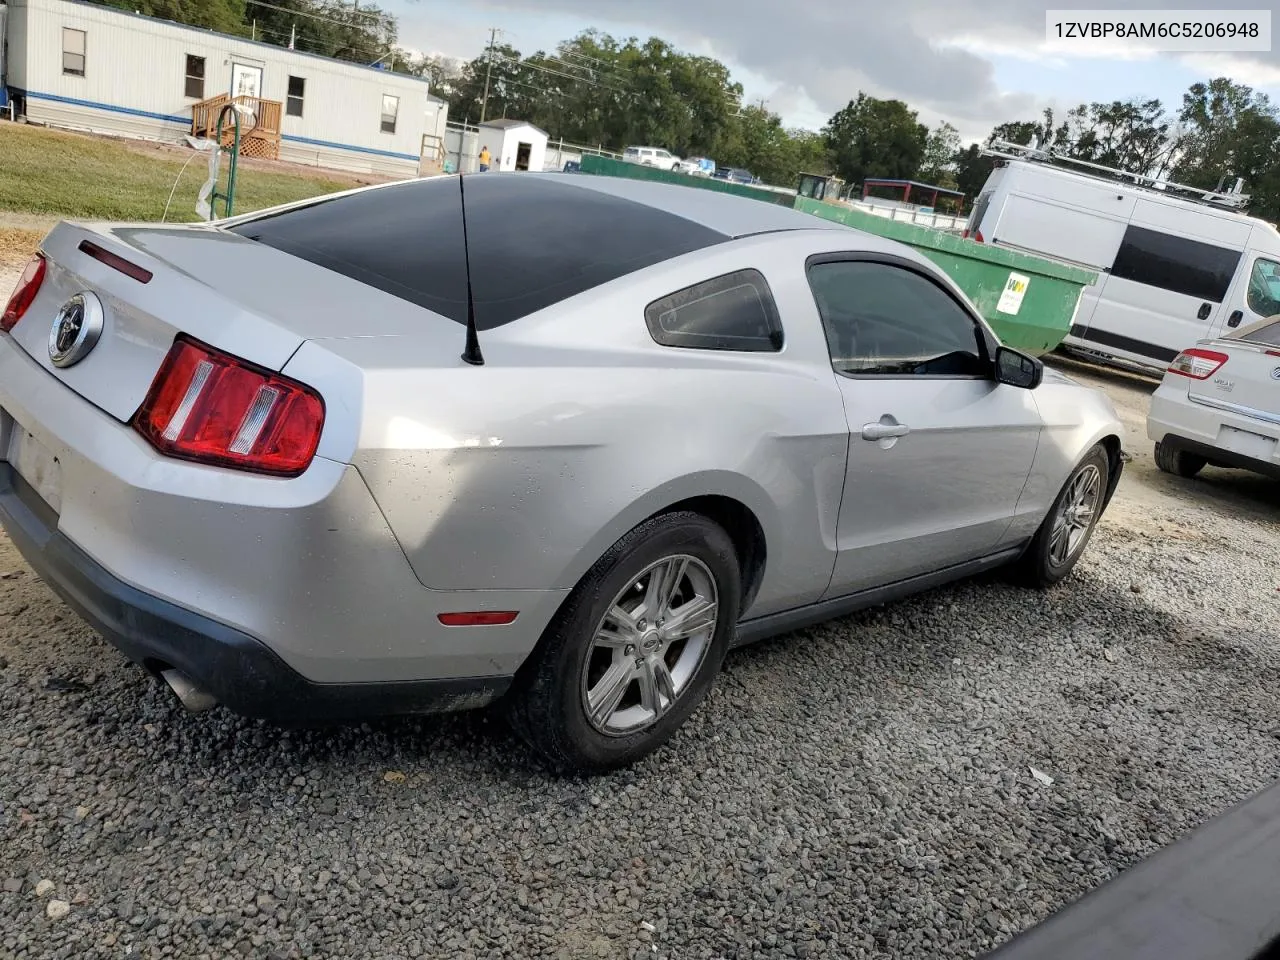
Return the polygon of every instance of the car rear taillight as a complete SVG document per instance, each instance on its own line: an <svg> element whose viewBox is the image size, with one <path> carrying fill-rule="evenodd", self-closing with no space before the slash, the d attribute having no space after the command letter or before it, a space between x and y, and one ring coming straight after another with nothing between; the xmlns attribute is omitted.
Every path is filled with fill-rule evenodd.
<svg viewBox="0 0 1280 960"><path fill-rule="evenodd" d="M162 454L200 463L281 476L295 476L303 472L315 455L324 421L324 404L319 395L307 386L180 336L170 350L133 422L136 429Z"/></svg>
<svg viewBox="0 0 1280 960"><path fill-rule="evenodd" d="M9 333L28 310L39 291L46 273L47 265L44 257L38 253L28 263L20 277L0 319L0 330Z"/></svg>
<svg viewBox="0 0 1280 960"><path fill-rule="evenodd" d="M1199 348L1191 348L1178 354L1168 368L1170 372L1198 380L1205 380L1229 360L1229 356L1223 353Z"/></svg>

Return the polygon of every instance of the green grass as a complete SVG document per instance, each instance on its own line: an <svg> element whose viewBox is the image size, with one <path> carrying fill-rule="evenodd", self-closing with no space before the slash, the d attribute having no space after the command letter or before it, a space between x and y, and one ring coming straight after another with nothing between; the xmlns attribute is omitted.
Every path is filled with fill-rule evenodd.
<svg viewBox="0 0 1280 960"><path fill-rule="evenodd" d="M182 171L188 155L151 145L138 145L10 123L0 124L0 210L79 219L100 219L122 221L160 221L173 186L178 180L167 218L172 223L198 220L194 209L197 195L208 175L207 154L196 154ZM243 163L239 165L233 213L243 213L356 186L354 177L345 180L266 171ZM226 166L224 161L220 178L225 182Z"/></svg>

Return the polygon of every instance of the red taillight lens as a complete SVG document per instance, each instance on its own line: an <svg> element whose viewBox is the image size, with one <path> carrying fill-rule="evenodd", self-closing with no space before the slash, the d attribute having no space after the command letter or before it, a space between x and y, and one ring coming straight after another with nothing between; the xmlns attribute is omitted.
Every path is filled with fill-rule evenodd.
<svg viewBox="0 0 1280 960"><path fill-rule="evenodd" d="M37 254L27 264L0 319L0 330L9 333L27 311L38 293L46 273L46 261L42 255Z"/></svg>
<svg viewBox="0 0 1280 960"><path fill-rule="evenodd" d="M1228 354L1197 348L1191 348L1178 354L1167 369L1171 372L1197 380L1205 380L1229 360Z"/></svg>
<svg viewBox="0 0 1280 960"><path fill-rule="evenodd" d="M181 337L175 341L134 420L134 427L159 451L168 456L224 467L282 476L295 476L304 471L315 455L324 421L324 405L319 395L306 386L190 340Z"/></svg>
<svg viewBox="0 0 1280 960"><path fill-rule="evenodd" d="M518 611L478 611L474 612L451 612L438 614L437 618L442 625L454 627L463 626L486 626L507 625L513 622L518 615Z"/></svg>

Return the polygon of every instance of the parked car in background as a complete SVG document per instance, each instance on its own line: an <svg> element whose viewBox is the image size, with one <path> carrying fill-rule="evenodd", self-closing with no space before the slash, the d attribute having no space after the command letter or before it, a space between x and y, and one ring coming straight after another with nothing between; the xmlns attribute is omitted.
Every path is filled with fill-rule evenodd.
<svg viewBox="0 0 1280 960"><path fill-rule="evenodd" d="M741 168L722 168L716 168L716 170L710 175L718 179L723 179L733 182L745 184L750 184L757 183L758 179L750 172Z"/></svg>
<svg viewBox="0 0 1280 960"><path fill-rule="evenodd" d="M773 204L652 182L552 172L414 179L329 195L209 225L60 224L43 240L0 320L0 521L35 571L127 656L164 679L188 708L212 705L285 723L474 708L504 697L515 728L559 768L599 771L629 763L662 745L707 695L728 649L1000 566L1038 587L1062 581L1078 561L1121 476L1121 425L1107 398L1002 345L947 274L910 248Z"/></svg>
<svg viewBox="0 0 1280 960"><path fill-rule="evenodd" d="M682 171L692 175L703 176L711 176L716 171L716 164L710 158L696 157L694 158L687 158L681 161L681 165Z"/></svg>
<svg viewBox="0 0 1280 960"><path fill-rule="evenodd" d="M1147 422L1148 437L1155 442L1155 461L1162 471L1191 478L1207 465L1238 468L1280 479L1280 314L1223 337L1204 340L1178 354L1153 397Z"/></svg>
<svg viewBox="0 0 1280 960"><path fill-rule="evenodd" d="M680 169L681 160L665 149L645 146L632 146L626 148L623 155L625 161L657 167L663 169L675 171Z"/></svg>

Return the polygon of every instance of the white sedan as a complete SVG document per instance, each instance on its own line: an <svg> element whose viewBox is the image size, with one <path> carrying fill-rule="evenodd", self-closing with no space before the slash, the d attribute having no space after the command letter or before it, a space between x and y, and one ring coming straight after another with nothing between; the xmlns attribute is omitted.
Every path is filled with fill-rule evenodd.
<svg viewBox="0 0 1280 960"><path fill-rule="evenodd" d="M1160 470L1191 478L1206 465L1233 467L1280 478L1280 314L1258 322L1227 337L1202 341L1177 355L1153 397L1147 423L1148 437L1155 442L1155 459Z"/></svg>

